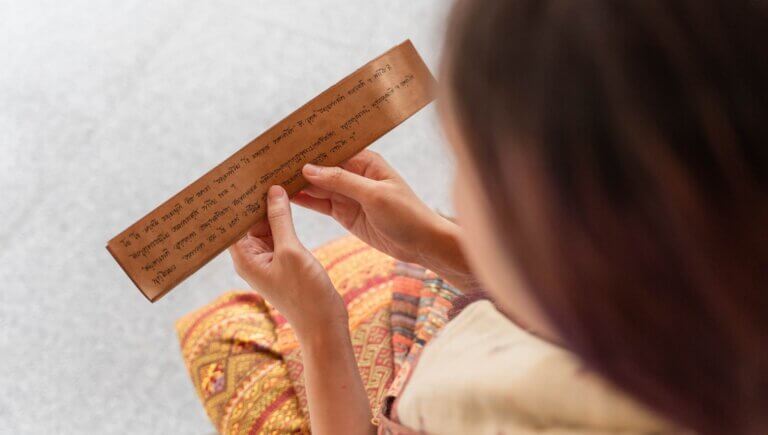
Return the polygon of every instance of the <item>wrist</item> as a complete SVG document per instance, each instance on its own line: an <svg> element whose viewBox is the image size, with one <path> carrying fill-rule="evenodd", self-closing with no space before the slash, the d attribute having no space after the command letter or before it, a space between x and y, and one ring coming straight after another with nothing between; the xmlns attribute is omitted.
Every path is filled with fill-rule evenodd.
<svg viewBox="0 0 768 435"><path fill-rule="evenodd" d="M351 343L348 321L346 318L308 328L294 329L298 341L303 351L320 351L337 349L341 346Z"/></svg>
<svg viewBox="0 0 768 435"><path fill-rule="evenodd" d="M460 228L455 223L440 215L434 212L434 217L430 222L425 232L427 236L423 242L420 251L423 265L431 269L442 269L452 264L457 262L457 258L463 257L460 246Z"/></svg>
<svg viewBox="0 0 768 435"><path fill-rule="evenodd" d="M453 285L463 290L473 290L478 286L472 276L461 246L461 227L452 221L440 215L436 215L429 231L430 235L427 249L421 250L426 254L422 256L421 264L448 281Z"/></svg>
<svg viewBox="0 0 768 435"><path fill-rule="evenodd" d="M304 295L288 306L283 314L297 336L310 336L332 330L348 328L349 316L344 301L324 272L324 279L320 280L322 286L314 291L310 291L310 287L318 284L313 280L307 280L302 287Z"/></svg>

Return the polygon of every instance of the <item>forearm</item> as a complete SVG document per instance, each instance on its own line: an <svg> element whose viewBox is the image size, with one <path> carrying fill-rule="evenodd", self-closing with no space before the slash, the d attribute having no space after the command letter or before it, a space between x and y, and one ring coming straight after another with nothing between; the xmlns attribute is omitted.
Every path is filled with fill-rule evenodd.
<svg viewBox="0 0 768 435"><path fill-rule="evenodd" d="M419 263L434 272L454 286L465 292L470 293L479 289L479 285L471 272L462 250L460 240L461 228L453 222L439 215L431 226L427 243L421 250Z"/></svg>
<svg viewBox="0 0 768 435"><path fill-rule="evenodd" d="M353 352L348 326L344 325L323 325L317 330L298 334L303 356L305 380L312 433L317 434L371 434L375 432L369 403Z"/></svg>

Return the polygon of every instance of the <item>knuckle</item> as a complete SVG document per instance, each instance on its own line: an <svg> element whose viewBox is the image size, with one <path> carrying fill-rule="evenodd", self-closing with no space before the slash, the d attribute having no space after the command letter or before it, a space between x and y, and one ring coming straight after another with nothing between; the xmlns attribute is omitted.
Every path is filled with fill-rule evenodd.
<svg viewBox="0 0 768 435"><path fill-rule="evenodd" d="M328 175L329 181L330 179L332 183L336 183L342 178L343 174L343 170L339 167L335 166L336 167L329 167L327 171L328 171Z"/></svg>
<svg viewBox="0 0 768 435"><path fill-rule="evenodd" d="M374 167L381 169L389 170L390 168L389 164L385 158L379 153L375 151L370 151L370 164Z"/></svg>
<svg viewBox="0 0 768 435"><path fill-rule="evenodd" d="M282 251L280 255L285 259L289 261L296 261L302 259L304 255L304 251L300 247L294 246L288 246L290 247L285 247Z"/></svg>
<svg viewBox="0 0 768 435"><path fill-rule="evenodd" d="M280 218L284 217L288 215L288 210L286 207L282 206L273 206L268 208L268 216L271 218Z"/></svg>

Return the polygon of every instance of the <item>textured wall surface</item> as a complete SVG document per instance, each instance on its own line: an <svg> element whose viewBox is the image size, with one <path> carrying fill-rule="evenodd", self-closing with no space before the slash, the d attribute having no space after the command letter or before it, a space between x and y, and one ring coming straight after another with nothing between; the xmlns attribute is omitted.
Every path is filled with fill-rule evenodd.
<svg viewBox="0 0 768 435"><path fill-rule="evenodd" d="M282 1L12 1L0 1L0 295L0 433L209 434L213 432L192 389L179 354L172 323L178 316L211 300L223 290L246 285L235 275L227 254L220 256L158 303L150 306L103 248L107 240L312 97L386 49L410 37L435 72L447 2L438 0ZM429 107L377 142L373 148L386 156L431 206L447 211L451 165L438 130L434 107ZM342 228L322 217L296 210L295 217L300 237L311 248L343 233Z"/></svg>

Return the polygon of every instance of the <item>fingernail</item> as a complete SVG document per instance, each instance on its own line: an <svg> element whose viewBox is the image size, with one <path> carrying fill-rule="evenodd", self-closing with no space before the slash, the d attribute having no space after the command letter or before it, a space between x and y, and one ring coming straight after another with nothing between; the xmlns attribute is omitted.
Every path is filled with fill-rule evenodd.
<svg viewBox="0 0 768 435"><path fill-rule="evenodd" d="M281 186L275 185L274 185L269 188L268 195L270 199L277 199L281 198L284 194L284 190Z"/></svg>
<svg viewBox="0 0 768 435"><path fill-rule="evenodd" d="M303 169L305 174L311 176L317 176L320 174L321 170L322 169L318 166L313 164L305 164Z"/></svg>

